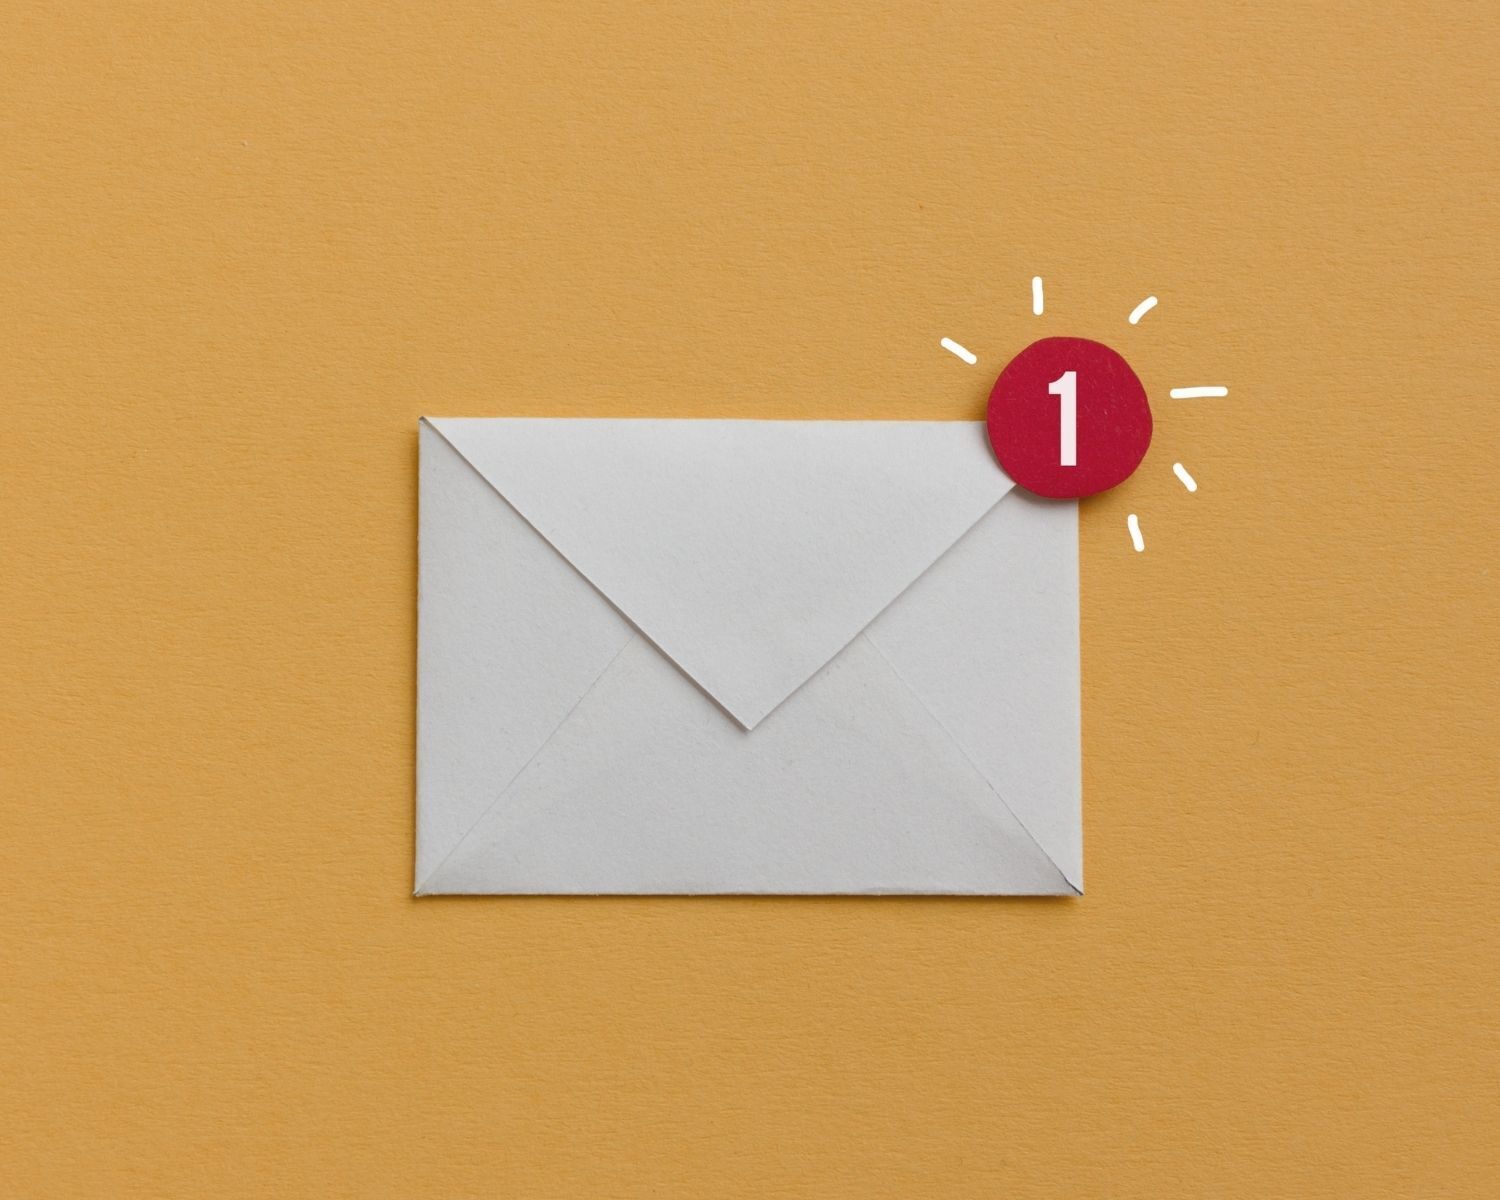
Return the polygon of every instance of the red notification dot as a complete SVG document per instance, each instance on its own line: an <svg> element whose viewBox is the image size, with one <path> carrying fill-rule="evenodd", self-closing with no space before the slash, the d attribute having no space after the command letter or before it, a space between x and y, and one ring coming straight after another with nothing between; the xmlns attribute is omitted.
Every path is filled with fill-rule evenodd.
<svg viewBox="0 0 1500 1200"><path fill-rule="evenodd" d="M1000 465L1017 484L1041 496L1060 499L1090 496L1119 485L1136 470L1150 445L1153 423L1144 387L1123 357L1105 344L1081 338L1056 337L1037 340L1014 357L997 378L988 405L988 436Z"/></svg>

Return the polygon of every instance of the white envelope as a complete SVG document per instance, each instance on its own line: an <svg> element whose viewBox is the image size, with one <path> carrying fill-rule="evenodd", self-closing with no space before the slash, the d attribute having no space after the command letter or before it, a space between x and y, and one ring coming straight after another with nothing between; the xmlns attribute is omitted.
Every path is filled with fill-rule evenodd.
<svg viewBox="0 0 1500 1200"><path fill-rule="evenodd" d="M979 422L514 419L424 419L420 425L420 561L416 893L753 893L1080 894L1082 888L1077 505L1036 499L1017 490L996 465Z"/></svg>

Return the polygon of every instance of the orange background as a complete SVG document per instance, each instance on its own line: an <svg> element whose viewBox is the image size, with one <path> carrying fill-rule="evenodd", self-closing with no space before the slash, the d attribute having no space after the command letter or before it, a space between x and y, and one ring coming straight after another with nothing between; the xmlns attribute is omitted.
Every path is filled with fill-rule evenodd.
<svg viewBox="0 0 1500 1200"><path fill-rule="evenodd" d="M1486 6L1313 6L1025 5L544 6L468 4L9 5L0 55L0 309L5 315L0 710L0 1175L10 1196L700 1197L1493 1196L1500 1187L1497 639L1495 19ZM1129 355L1159 403L1157 440L1140 474L1083 515L1088 895L1080 901L411 899L415 425L419 413L978 417L993 373L1029 339L1056 332L1102 338ZM1227 383L1228 401L1170 402L1169 386ZM937 348L945 335L981 355L973 369ZM1029 314L1031 275L1047 279L1046 316ZM1140 513L1148 550L1130 551L1126 512ZM1149 292L1162 303L1134 329L1124 317ZM1180 459L1202 486L1190 497L1170 475Z"/></svg>

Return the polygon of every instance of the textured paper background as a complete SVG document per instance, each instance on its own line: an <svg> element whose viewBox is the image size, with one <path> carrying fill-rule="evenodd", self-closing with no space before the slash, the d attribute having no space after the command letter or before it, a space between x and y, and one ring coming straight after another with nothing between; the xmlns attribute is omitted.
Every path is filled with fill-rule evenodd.
<svg viewBox="0 0 1500 1200"><path fill-rule="evenodd" d="M56 6L10 5L0 75L0 311L4 311L0 726L0 1175L14 1196L1493 1196L1500 921L1495 588L1497 397L1493 13L1478 5L1348 7L1156 5L825 7L264 4ZM419 413L974 417L1004 356L1045 332L1102 337L1127 352L1149 387L1227 382L1229 402L1159 403L1156 446L1132 484L1086 509L1083 532L1088 896L1081 902L411 900L415 421ZM973 369L936 348L947 334L981 354ZM1122 519L1140 512L1149 550L1132 554ZM1031 274L1047 278L1047 316L1029 315ZM1131 330L1124 315L1153 291L1162 305ZM1202 483L1190 498L1169 474L1180 458Z"/></svg>

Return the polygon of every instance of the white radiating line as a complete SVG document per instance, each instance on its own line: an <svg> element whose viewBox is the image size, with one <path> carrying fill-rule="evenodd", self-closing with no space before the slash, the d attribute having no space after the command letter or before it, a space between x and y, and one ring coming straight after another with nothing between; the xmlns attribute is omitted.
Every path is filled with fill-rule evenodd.
<svg viewBox="0 0 1500 1200"><path fill-rule="evenodd" d="M1176 388L1170 389L1169 396L1174 399L1221 398L1228 395L1228 387L1216 386L1201 386L1197 387Z"/></svg>
<svg viewBox="0 0 1500 1200"><path fill-rule="evenodd" d="M1177 478L1181 481L1187 491L1191 493L1196 492L1198 486L1195 480L1192 476L1181 463L1174 463L1172 469Z"/></svg>
<svg viewBox="0 0 1500 1200"><path fill-rule="evenodd" d="M1044 310L1043 287L1042 276L1032 277L1032 310L1034 315L1041 315Z"/></svg>
<svg viewBox="0 0 1500 1200"><path fill-rule="evenodd" d="M970 365L974 365L977 361L977 357L966 348L951 339L945 337L940 340L940 345Z"/></svg>
<svg viewBox="0 0 1500 1200"><path fill-rule="evenodd" d="M1144 552L1145 546L1140 529L1137 515L1133 513L1127 516L1127 525L1135 552Z"/></svg>
<svg viewBox="0 0 1500 1200"><path fill-rule="evenodd" d="M1129 324L1136 325L1144 315L1156 306L1159 300L1154 296L1148 296L1133 309L1128 318Z"/></svg>

